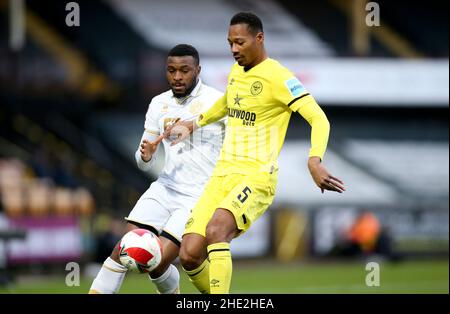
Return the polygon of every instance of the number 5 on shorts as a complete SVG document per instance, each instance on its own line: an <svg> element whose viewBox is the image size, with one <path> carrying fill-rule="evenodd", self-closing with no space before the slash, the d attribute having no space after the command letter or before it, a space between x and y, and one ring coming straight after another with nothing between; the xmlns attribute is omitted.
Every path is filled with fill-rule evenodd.
<svg viewBox="0 0 450 314"><path fill-rule="evenodd" d="M252 193L252 192L248 186L247 186L243 189L242 193L240 193L237 197L238 200L242 203L244 203L246 199L247 199L249 195L248 196L247 191L249 194Z"/></svg>

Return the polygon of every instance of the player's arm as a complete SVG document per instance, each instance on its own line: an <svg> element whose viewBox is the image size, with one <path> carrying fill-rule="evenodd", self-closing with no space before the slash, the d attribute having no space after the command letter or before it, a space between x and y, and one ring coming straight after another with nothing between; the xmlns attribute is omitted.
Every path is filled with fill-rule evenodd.
<svg viewBox="0 0 450 314"><path fill-rule="evenodd" d="M227 98L226 93L219 98L214 104L214 105L205 112L199 115L196 121L197 128L198 127L202 127L211 123L217 122L218 121L224 117L227 113L227 104L226 100Z"/></svg>
<svg viewBox="0 0 450 314"><path fill-rule="evenodd" d="M330 129L330 124L324 112L323 111L311 95L307 95L298 101L301 103L298 109L299 114L310 124L311 128L311 147L309 153L309 157L319 157L320 161L322 160L326 150L328 142Z"/></svg>
<svg viewBox="0 0 450 314"><path fill-rule="evenodd" d="M224 117L227 113L226 98L226 93L216 101L213 106L203 113L198 116L196 120L180 121L171 127L166 129L163 135L166 139L170 136L175 137L171 144L172 146L182 141L186 138L193 132L197 129L204 126L214 122L218 121Z"/></svg>
<svg viewBox="0 0 450 314"><path fill-rule="evenodd" d="M145 130L142 136L139 147L135 153L135 158L138 168L143 171L148 171L153 165L156 158L156 154L158 145L163 139L163 135L160 135L156 132Z"/></svg>
<svg viewBox="0 0 450 314"><path fill-rule="evenodd" d="M324 112L311 95L305 94L296 106L298 107L297 112L311 125L311 148L309 152L308 168L317 186L321 189L322 193L326 190L335 191L341 193L345 191L344 184L341 180L331 175L321 162L326 150L329 137L330 128L330 124Z"/></svg>
<svg viewBox="0 0 450 314"><path fill-rule="evenodd" d="M160 109L161 104L155 96L150 103L148 109L146 113L144 125L144 131L138 148L135 154L135 158L138 168L145 172L149 170L153 165L156 158L155 154L156 154L158 144L162 141L163 137L160 133L159 128L159 124L158 122L160 118L158 112L160 112L159 107Z"/></svg>
<svg viewBox="0 0 450 314"><path fill-rule="evenodd" d="M280 77L275 82L275 97L281 102L287 105L292 111L297 112L311 125L311 148L309 153L308 166L312 177L317 186L321 189L322 193L326 190L335 191L341 193L345 190L342 181L330 174L322 163L322 160L326 150L330 129L330 125L326 116L313 97L307 91L299 80L289 72L285 71L280 73Z"/></svg>

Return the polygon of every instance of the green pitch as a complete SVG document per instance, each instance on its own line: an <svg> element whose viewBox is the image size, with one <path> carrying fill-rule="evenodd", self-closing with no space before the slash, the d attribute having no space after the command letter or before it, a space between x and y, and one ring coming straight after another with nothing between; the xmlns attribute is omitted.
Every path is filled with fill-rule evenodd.
<svg viewBox="0 0 450 314"><path fill-rule="evenodd" d="M397 263L380 263L380 287L366 287L365 278L368 273L365 269L365 262L337 263L311 263L282 264L274 262L235 262L233 272L232 293L302 293L325 293L449 293L449 265L448 260L440 260L436 261L408 261ZM19 277L15 284L8 287L0 287L0 293L85 293L89 290L91 279L82 279L79 287L66 287L64 275L59 277ZM126 277L120 293L154 293L154 287L144 275L130 274ZM181 293L198 293L188 280L185 274L181 272Z"/></svg>

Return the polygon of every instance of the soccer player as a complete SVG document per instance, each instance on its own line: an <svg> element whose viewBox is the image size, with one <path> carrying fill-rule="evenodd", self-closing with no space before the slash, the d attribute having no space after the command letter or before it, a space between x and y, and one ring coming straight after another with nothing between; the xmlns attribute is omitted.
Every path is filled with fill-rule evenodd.
<svg viewBox="0 0 450 314"><path fill-rule="evenodd" d="M212 106L223 94L217 90L202 83L200 76L199 54L196 49L190 45L180 44L170 50L166 62L166 76L171 89L153 98L146 114L144 130L140 144L135 156L138 167L144 171L148 171L154 163L158 145L162 140L165 151L165 164L158 178L141 197L127 217L127 229L145 228L159 235L162 242L163 250L162 260L158 267L148 275L156 286L157 292L165 294L172 293L179 293L179 271L172 263L178 255L184 227L191 210L194 206L211 174L222 146L224 122L219 120L203 130L199 137L171 146L168 140L163 140L163 133L166 127L175 121L195 118L200 112ZM106 260L91 286L90 293L115 293L119 290L127 270L120 262L119 257L118 243L110 256Z"/></svg>
<svg viewBox="0 0 450 314"><path fill-rule="evenodd" d="M291 114L297 111L311 126L311 148L309 154L308 167L314 181L321 191L328 190L341 193L345 190L343 182L330 174L321 162L327 146L330 126L327 117L299 80L290 71L275 60L268 57L264 47L264 34L261 20L255 14L242 12L232 17L228 34L228 42L236 62L231 69L225 94L208 110L199 115L197 120L181 121L165 131L165 136L179 136L172 144L176 144L194 131L217 121L227 115L228 119L224 141L220 156L212 175L186 224L180 252L180 259L183 267L190 279L201 293L229 293L232 273L232 261L230 251L230 241L246 231L256 219L261 216L273 201L277 178L277 159L283 143Z"/></svg>

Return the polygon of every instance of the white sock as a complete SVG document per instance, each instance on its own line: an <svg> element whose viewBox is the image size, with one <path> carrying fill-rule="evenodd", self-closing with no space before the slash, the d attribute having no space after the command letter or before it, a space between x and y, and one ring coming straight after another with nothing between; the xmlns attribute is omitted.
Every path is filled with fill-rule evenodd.
<svg viewBox="0 0 450 314"><path fill-rule="evenodd" d="M126 267L116 262L112 258L108 257L103 264L101 269L94 280L90 289L89 293L110 294L117 293L121 286L124 278L127 271Z"/></svg>
<svg viewBox="0 0 450 314"><path fill-rule="evenodd" d="M156 285L157 289L158 292L162 294L172 294L179 293L179 283L180 275L178 269L172 264L171 264L166 271L166 272L159 277L154 279L149 276L152 282Z"/></svg>

